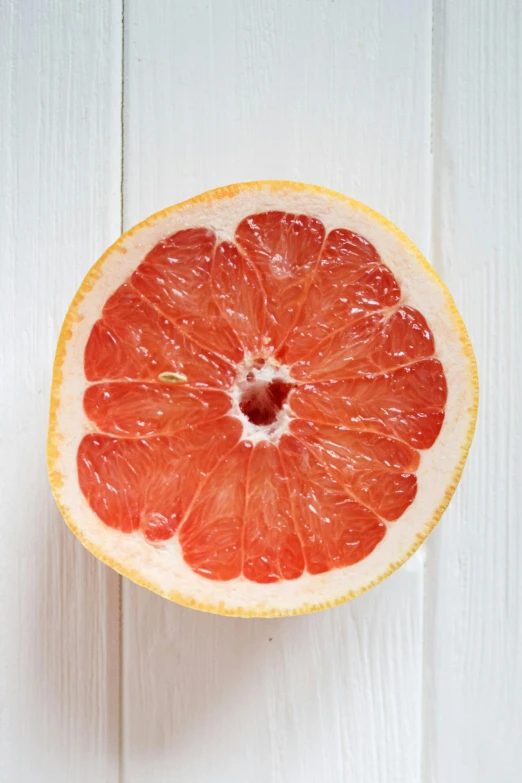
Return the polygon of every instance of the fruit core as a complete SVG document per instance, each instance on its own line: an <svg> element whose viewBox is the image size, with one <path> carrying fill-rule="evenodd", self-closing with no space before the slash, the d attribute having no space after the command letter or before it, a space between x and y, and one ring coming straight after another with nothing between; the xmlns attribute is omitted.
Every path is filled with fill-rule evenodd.
<svg viewBox="0 0 522 783"><path fill-rule="evenodd" d="M265 363L264 359L256 359L242 380L238 382L239 394L239 409L249 422L257 427L269 427L277 421L280 416L284 405L294 385L280 375L277 368Z"/></svg>
<svg viewBox="0 0 522 783"><path fill-rule="evenodd" d="M256 380L252 372L247 378L241 394L239 406L241 411L251 423L257 426L268 426L275 423L292 388L291 384L279 378L270 381Z"/></svg>

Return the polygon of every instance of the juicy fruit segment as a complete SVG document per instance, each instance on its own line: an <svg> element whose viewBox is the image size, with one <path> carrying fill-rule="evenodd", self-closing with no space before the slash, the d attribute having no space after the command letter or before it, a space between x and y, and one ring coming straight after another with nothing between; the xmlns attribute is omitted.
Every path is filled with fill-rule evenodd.
<svg viewBox="0 0 522 783"><path fill-rule="evenodd" d="M358 431L297 420L290 425L291 433L305 445L313 459L328 467L328 473L350 497L384 520L393 521L401 515L414 499L416 491L416 481L414 473L419 463L418 453L402 442L369 432Z"/></svg>
<svg viewBox="0 0 522 783"><path fill-rule="evenodd" d="M286 474L276 447L269 443L260 443L254 449L249 467L248 482L248 499L245 516L244 561L243 573L249 580L261 582L272 582L281 579L292 579L301 575L305 565L301 542L297 533L297 525L294 517Z"/></svg>
<svg viewBox="0 0 522 783"><path fill-rule="evenodd" d="M326 465L316 460L305 445L295 438L285 438L281 444L282 459L287 471L294 513L300 522L302 547L308 571L313 574L322 573L336 567L344 567L355 564L370 554L385 534L385 524L376 515L349 496L344 489L332 476Z"/></svg>
<svg viewBox="0 0 522 783"><path fill-rule="evenodd" d="M78 453L79 480L81 488L94 511L108 525L126 532L142 531L149 540L164 540L173 536L191 501L191 494L187 489L187 475L195 482L203 482L214 466L216 459L225 451L230 450L239 438L240 426L233 418L227 417L220 420L187 429L171 437L123 438L104 434L86 435L80 445Z"/></svg>
<svg viewBox="0 0 522 783"><path fill-rule="evenodd" d="M114 380L119 379L156 381L162 372L173 371L183 373L197 386L219 386L228 389L236 376L232 362L224 356L209 349L203 344L197 328L191 335L192 325L187 317L176 322L169 319L135 289L131 283L126 283L117 290L105 305L102 318L93 328L86 347L85 356L85 372L88 381ZM226 334L226 326L221 319L215 318L216 328Z"/></svg>
<svg viewBox="0 0 522 783"><path fill-rule="evenodd" d="M231 579L240 575L242 563L242 532L247 493L245 478L251 450L250 444L241 441L225 458L220 460L216 466L210 481L204 482L185 522L180 531L179 538L185 559L194 570L204 576L216 579Z"/></svg>
<svg viewBox="0 0 522 783"><path fill-rule="evenodd" d="M442 426L447 394L446 381L429 326L422 314L402 301L399 285L372 245L362 237L342 228L326 232L322 222L310 216L270 212L249 216L238 224L234 242L221 242L209 228L184 229L158 243L124 284L108 300L85 345L84 369L88 385L84 398L84 411L96 431L85 436L78 450L78 478L83 495L102 522L126 534L135 533L154 546L166 546L176 537L187 565L204 578L219 580L242 578L264 584L353 565L369 555L415 499L420 452L433 446Z"/></svg>
<svg viewBox="0 0 522 783"><path fill-rule="evenodd" d="M427 449L433 445L442 426L447 390L446 382L442 366L437 359L428 359L387 373L350 378L345 380L320 382L296 387L292 397L292 408L300 418L322 422L330 422L357 429L385 434L403 441L418 449Z"/></svg>
<svg viewBox="0 0 522 783"><path fill-rule="evenodd" d="M260 287L263 292L265 316L264 321L264 333L276 350L280 348L296 322L304 303L314 273L320 259L326 231L321 221L302 215L293 215L273 211L250 216L240 223L236 231L236 242L239 250L247 257L258 273Z"/></svg>
<svg viewBox="0 0 522 783"><path fill-rule="evenodd" d="M227 414L231 406L226 396L215 390L205 389L192 389L181 386L175 387L160 383L109 381L95 384L87 388L84 397L84 408L88 416L100 431L116 436L127 436L143 438L160 435L174 435L189 427L219 419Z"/></svg>

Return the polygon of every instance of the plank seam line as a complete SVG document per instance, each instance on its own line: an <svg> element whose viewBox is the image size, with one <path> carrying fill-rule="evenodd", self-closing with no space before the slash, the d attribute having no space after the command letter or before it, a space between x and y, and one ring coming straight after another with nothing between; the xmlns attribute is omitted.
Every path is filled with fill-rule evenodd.
<svg viewBox="0 0 522 783"><path fill-rule="evenodd" d="M432 708L429 703L433 694L431 650L433 631L433 582L435 575L434 563L437 557L437 543L429 540L424 545L426 549L423 567L422 600L421 667L421 692L420 696L421 712L420 782L429 783L433 780L433 771L432 733L430 729ZM430 122L429 126L428 215L427 237L430 263L436 267L435 251L437 246L435 235L437 228L436 218L438 213L437 196L439 181L437 166L440 151L438 141L440 132L441 112L441 103L440 96L443 86L439 66L441 59L437 26L444 17L444 0L430 0L430 17L429 96Z"/></svg>
<svg viewBox="0 0 522 783"><path fill-rule="evenodd" d="M124 783L124 653L123 646L124 642L123 623L123 577L118 575L119 598L118 605L119 660L118 665L118 777L119 783ZM120 121L121 146L120 167L120 234L124 233L125 211L124 197L125 175L125 0L121 0L121 85L120 100L121 104Z"/></svg>
<svg viewBox="0 0 522 783"><path fill-rule="evenodd" d="M125 173L125 149L124 145L125 139L125 0L121 0L121 110L120 114L121 134L121 157L120 164L121 168L120 185L120 233L123 234L124 230L124 195Z"/></svg>

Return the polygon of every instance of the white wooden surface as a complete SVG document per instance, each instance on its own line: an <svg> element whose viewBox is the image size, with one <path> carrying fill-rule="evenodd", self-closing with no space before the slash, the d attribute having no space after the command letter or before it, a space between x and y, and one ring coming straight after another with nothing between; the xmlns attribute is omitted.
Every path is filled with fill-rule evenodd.
<svg viewBox="0 0 522 783"><path fill-rule="evenodd" d="M522 778L522 607L519 459L522 428L518 391L522 386L518 341L522 328L520 311L522 123L522 5L510 0L367 0L103 0L0 0L0 259L2 278L0 525L0 782L222 783L518 783ZM250 621L206 616L171 604L119 578L85 552L60 521L47 487L44 451L52 357L63 313L88 266L119 232L156 209L214 186L243 179L294 178L331 186L367 202L397 222L430 257L453 290L475 341L482 381L482 407L476 441L460 489L441 525L415 558L388 581L351 604L311 617Z"/></svg>
<svg viewBox="0 0 522 783"><path fill-rule="evenodd" d="M119 772L119 578L91 558L65 529L48 490L45 450L51 369L58 331L66 308L89 264L118 233L120 225L121 127L119 106L121 91L121 10L103 2L84 4L80 0L0 2L0 201L1 327L0 582L0 781L7 783L38 781L117 781Z"/></svg>

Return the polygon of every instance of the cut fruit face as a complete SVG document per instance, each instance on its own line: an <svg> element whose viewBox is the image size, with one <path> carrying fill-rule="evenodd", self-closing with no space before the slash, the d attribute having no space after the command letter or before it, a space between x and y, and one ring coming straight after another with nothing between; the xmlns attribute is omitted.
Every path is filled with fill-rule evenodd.
<svg viewBox="0 0 522 783"><path fill-rule="evenodd" d="M478 397L475 361L467 333L449 293L418 251L394 226L368 208L331 191L289 182L259 182L222 188L156 214L121 237L89 272L70 309L58 345L52 395L48 456L51 485L66 521L89 550L123 574L172 600L207 611L248 616L275 616L316 610L348 600L384 578L412 554L440 518L458 482L473 434Z"/></svg>

